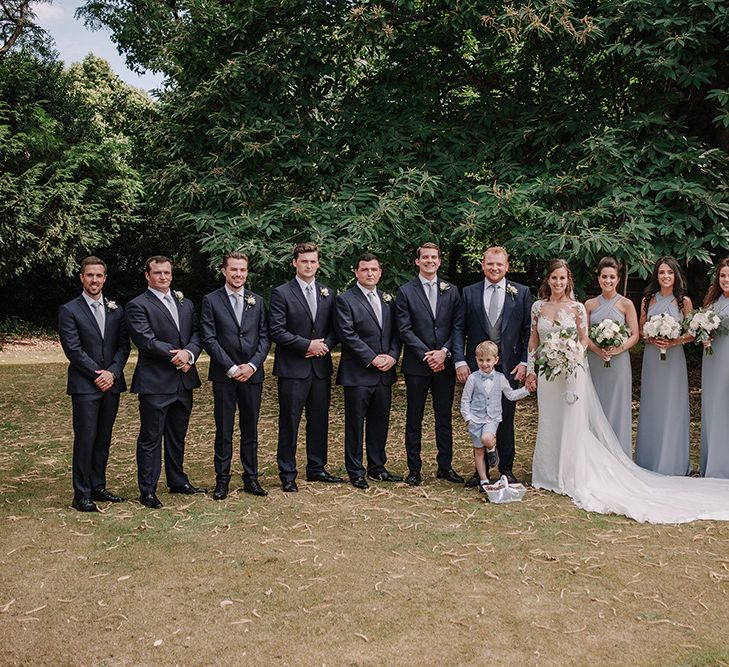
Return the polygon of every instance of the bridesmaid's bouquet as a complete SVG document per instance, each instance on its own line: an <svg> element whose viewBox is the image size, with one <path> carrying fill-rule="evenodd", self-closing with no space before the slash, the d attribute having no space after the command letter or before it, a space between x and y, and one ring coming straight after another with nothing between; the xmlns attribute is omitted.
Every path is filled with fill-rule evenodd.
<svg viewBox="0 0 729 667"><path fill-rule="evenodd" d="M713 350L711 344L712 338L717 335L721 335L726 332L722 329L722 324L721 319L711 307L705 307L692 310L687 316L683 322L683 326L686 333L694 337L695 342L702 344L706 343L705 350L707 355L713 355Z"/></svg>
<svg viewBox="0 0 729 667"><path fill-rule="evenodd" d="M620 347L626 342L630 335L630 331L627 326L608 318L603 320L590 328L589 336L599 348L603 349L616 348ZM604 362L604 367L608 368L612 365L610 355Z"/></svg>
<svg viewBox="0 0 729 667"><path fill-rule="evenodd" d="M651 317L645 324L643 331L645 337L654 338L661 338L665 340L674 340L679 338L682 334L682 330L681 323L672 316L666 313L662 313ZM660 360L666 361L666 349L660 349Z"/></svg>
<svg viewBox="0 0 729 667"><path fill-rule="evenodd" d="M548 334L545 339L537 348L535 352L535 365L540 373L549 381L558 376L568 377L576 372L577 368L582 366L585 353L585 349L579 341L576 327L567 327Z"/></svg>

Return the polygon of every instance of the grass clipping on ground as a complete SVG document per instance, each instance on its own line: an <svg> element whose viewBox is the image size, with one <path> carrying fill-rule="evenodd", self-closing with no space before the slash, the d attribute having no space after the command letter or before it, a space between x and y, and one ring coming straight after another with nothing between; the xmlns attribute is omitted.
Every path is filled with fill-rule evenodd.
<svg viewBox="0 0 729 667"><path fill-rule="evenodd" d="M623 517L588 514L574 507L568 498L529 489L523 503L489 506L478 493L434 478L433 415L428 410L424 427L424 485L417 488L374 482L366 493L345 485L309 484L303 480L304 442L299 442L299 494L281 492L275 463L277 404L275 380L267 378L261 415L259 459L268 498L257 498L240 492L240 462L234 459L234 490L223 503L208 496L169 496L162 478L158 492L165 508L153 512L134 501L104 506L103 514L81 514L70 509L71 418L62 355L51 364L44 349L42 365L0 362L0 664L103 665L225 665L233 662L294 665L481 664L506 661L512 664L565 664L728 665L729 523L701 522L679 526L640 525ZM108 470L109 489L136 499L135 441L138 427L136 397L126 393L122 400ZM196 392L185 464L193 484L214 486L212 397L208 383ZM536 424L535 400L529 398L517 405L517 475L528 481ZM388 469L405 473L404 438L405 387L396 384L388 451ZM334 388L331 415L329 471L343 473L342 391ZM473 470L469 438L456 412L455 469L467 476Z"/></svg>

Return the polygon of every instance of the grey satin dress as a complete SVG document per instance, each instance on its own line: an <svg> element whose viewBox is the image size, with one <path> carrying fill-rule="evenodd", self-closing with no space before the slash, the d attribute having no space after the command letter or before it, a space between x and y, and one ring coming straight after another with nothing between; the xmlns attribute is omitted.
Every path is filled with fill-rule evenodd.
<svg viewBox="0 0 729 667"><path fill-rule="evenodd" d="M702 411L700 453L700 472L702 476L711 477L729 478L729 336L719 336L714 339L712 345L715 354L707 356L705 351L702 362ZM729 326L729 300L722 295L712 306L721 319L724 326Z"/></svg>
<svg viewBox="0 0 729 667"><path fill-rule="evenodd" d="M612 357L610 368L605 368L603 359L593 352L588 351L588 360L591 378L603 410L623 450L629 458L632 458L632 377L629 352L623 352ZM590 327L606 319L610 319L620 324L625 324L625 315L615 307L622 297L617 293L610 301L606 300L602 295L598 296L599 305L590 314Z"/></svg>
<svg viewBox="0 0 729 667"><path fill-rule="evenodd" d="M687 369L683 346L676 346L667 350L667 357L665 361L660 360L659 350L655 345L645 344L641 380L641 394L636 443L636 463L643 468L665 475L686 475L690 472L689 453L689 406ZM656 302L649 306L647 318L667 312L680 322L683 316L672 295L665 298L656 293Z"/></svg>

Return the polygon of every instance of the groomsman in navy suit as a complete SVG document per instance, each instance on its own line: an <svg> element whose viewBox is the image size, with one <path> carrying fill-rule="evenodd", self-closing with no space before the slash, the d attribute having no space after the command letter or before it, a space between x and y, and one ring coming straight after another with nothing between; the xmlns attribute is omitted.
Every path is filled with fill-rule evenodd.
<svg viewBox="0 0 729 667"><path fill-rule="evenodd" d="M363 445L366 441L367 465L367 476L375 480L390 482L402 481L402 477L391 474L386 468L386 444L389 427L392 386L396 379L395 367L400 353L400 345L397 335L393 297L377 290L382 271L379 260L375 255L367 253L358 258L354 271L357 284L336 298L335 325L342 349L336 384L344 386L345 422L345 464L352 485L361 489L368 489L363 462Z"/></svg>
<svg viewBox="0 0 729 667"><path fill-rule="evenodd" d="M91 256L83 260L79 276L84 289L80 296L61 306L59 310L59 335L64 352L70 362L68 370L67 393L71 396L74 434L72 473L74 495L72 507L80 512L94 512L99 510L94 501L123 502L122 498L110 492L106 487L106 470L113 427L118 410L120 394L127 389L123 371L130 349L123 309L112 301L105 299L101 291L106 280L106 265L99 257Z"/></svg>
<svg viewBox="0 0 729 667"><path fill-rule="evenodd" d="M138 483L141 503L150 508L159 508L163 505L155 494L161 472L162 444L164 440L164 457L166 481L170 492L184 494L207 493L207 489L193 487L183 469L185 441L192 407L192 390L201 384L195 365L201 350L201 344L194 305L180 292L171 290L172 274L172 263L166 256L153 256L147 260L145 275L149 288L127 304L126 311L128 329L132 340L138 348L138 359L132 380L132 391L139 396L140 430L137 442Z"/></svg>
<svg viewBox="0 0 729 667"><path fill-rule="evenodd" d="M399 338L404 347L402 368L407 388L407 403L405 445L408 462L408 474L404 481L413 487L421 484L421 456L422 424L428 392L431 393L434 413L437 454L437 477L462 485L464 479L452 469L453 446L452 427L452 411L455 383L455 371L452 354L454 327L463 326L463 305L457 289L449 283L438 279L437 272L441 264L440 249L436 244L429 242L417 249L415 263L420 272L415 279L399 288L396 301L396 315Z"/></svg>
<svg viewBox="0 0 729 667"><path fill-rule="evenodd" d="M500 363L495 368L504 374L514 389L526 379L527 348L530 331L532 297L526 286L507 280L506 275L509 267L507 251L501 247L491 247L484 252L482 267L485 279L464 288L463 293L465 316L463 323L455 328L453 353L458 381L464 383L472 371L476 371L475 348L482 340L491 340L499 346ZM502 420L497 431L497 450L499 457L498 471L507 477L510 483L516 483L512 470L515 455L514 436L514 425L515 403L502 396ZM476 472L467 482L467 486L477 486L480 480Z"/></svg>
<svg viewBox="0 0 729 667"><path fill-rule="evenodd" d="M241 252L230 252L224 258L221 270L226 284L203 298L201 313L201 328L203 345L211 359L208 380L212 381L216 430L214 449L214 461L216 476L216 485L213 495L214 500L223 500L228 495L232 454L232 444L236 407L239 413L240 445L240 457L243 468L243 491L258 496L268 495L258 481L258 424L264 376L264 364L270 345L263 297L243 288L248 277L249 257Z"/></svg>
<svg viewBox="0 0 729 667"><path fill-rule="evenodd" d="M333 326L335 291L315 280L320 258L319 248L314 242L298 243L293 250L293 265L297 275L291 280L272 291L269 318L269 332L272 341L276 343L273 372L278 379L279 413L279 426L277 459L282 489L286 492L297 492L296 451L299 425L304 410L306 414L306 480L341 484L344 480L326 472L328 441L329 410L333 369L331 351L337 341Z"/></svg>

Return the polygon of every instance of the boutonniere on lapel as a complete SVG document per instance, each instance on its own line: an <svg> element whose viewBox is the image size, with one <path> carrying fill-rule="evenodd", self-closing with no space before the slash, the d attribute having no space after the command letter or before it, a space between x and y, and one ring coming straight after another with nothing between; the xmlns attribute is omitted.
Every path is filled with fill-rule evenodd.
<svg viewBox="0 0 729 667"><path fill-rule="evenodd" d="M393 300L393 296L389 293L385 292L382 293L382 298L384 302L388 304Z"/></svg>
<svg viewBox="0 0 729 667"><path fill-rule="evenodd" d="M182 291L176 290L177 291L173 291L173 293L175 297L182 306L184 298L184 294Z"/></svg>
<svg viewBox="0 0 729 667"><path fill-rule="evenodd" d="M113 311L117 309L118 307L117 303L113 300L105 299L105 303L107 308L109 311Z"/></svg>
<svg viewBox="0 0 729 667"><path fill-rule="evenodd" d="M256 303L256 299L254 295L250 294L249 294L244 297L245 304L245 310L249 310L249 309L254 307Z"/></svg>
<svg viewBox="0 0 729 667"><path fill-rule="evenodd" d="M329 297L330 292L328 288L327 287L323 287L319 289L320 297L325 298Z"/></svg>
<svg viewBox="0 0 729 667"><path fill-rule="evenodd" d="M451 288L450 284L442 280L439 284L439 290L442 294L443 293L447 291Z"/></svg>
<svg viewBox="0 0 729 667"><path fill-rule="evenodd" d="M515 300L516 296L517 296L518 292L517 288L511 284L507 284L505 288L505 292L510 296L512 300Z"/></svg>

